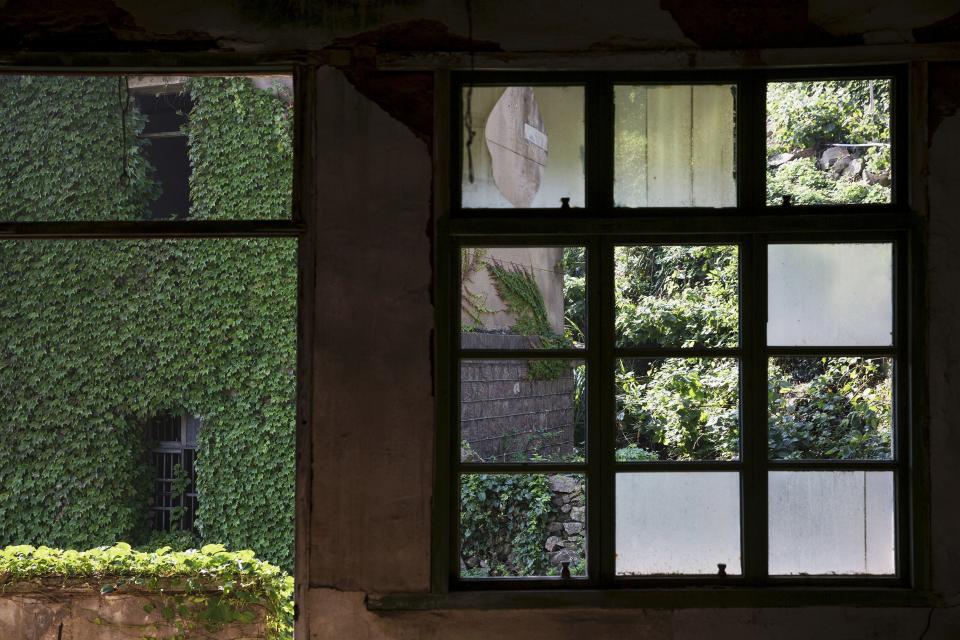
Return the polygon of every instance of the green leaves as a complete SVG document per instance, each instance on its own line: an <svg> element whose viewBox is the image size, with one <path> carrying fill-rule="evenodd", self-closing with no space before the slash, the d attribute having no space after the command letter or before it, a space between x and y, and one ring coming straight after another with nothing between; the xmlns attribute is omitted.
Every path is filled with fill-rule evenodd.
<svg viewBox="0 0 960 640"><path fill-rule="evenodd" d="M199 551L151 553L133 551L126 542L112 546L80 551L21 545L0 549L0 590L7 584L45 579L60 578L97 585L102 595L134 593L150 599L142 608L147 615L159 610L161 617L187 635L198 630L214 632L231 623L249 624L256 620L256 608L266 610L269 638L281 640L292 638L293 610L293 579L279 568L255 558L252 551L229 552L221 545L208 545Z"/></svg>
<svg viewBox="0 0 960 640"><path fill-rule="evenodd" d="M199 520L204 541L254 549L259 556L291 570L293 563L293 523L296 338L296 240L233 239L165 241L0 241L0 391L5 411L4 447L0 447L0 542L84 548L124 541L183 549L199 546L192 536L152 538L150 531L151 467L143 425L148 417L163 411L184 411L203 417L198 456ZM0 111L7 134L0 138L4 161L0 167L0 219L89 220L142 218L157 190L136 135L147 120L132 104L127 116L128 182L120 187L122 139L116 78L0 77ZM190 185L193 218L289 218L292 173L292 106L272 93L254 88L249 78L191 80L193 105L188 136L194 171Z"/></svg>

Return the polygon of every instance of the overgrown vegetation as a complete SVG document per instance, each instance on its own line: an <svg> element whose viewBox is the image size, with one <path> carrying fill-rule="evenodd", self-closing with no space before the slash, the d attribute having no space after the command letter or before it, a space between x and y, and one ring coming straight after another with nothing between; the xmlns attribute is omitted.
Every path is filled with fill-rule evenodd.
<svg viewBox="0 0 960 640"><path fill-rule="evenodd" d="M888 202L890 166L889 83L853 81L816 83L782 83L770 85L768 203L779 204L781 194L790 194L794 204ZM679 460L734 460L740 456L740 371L736 358L632 358L616 363L616 456L619 461ZM889 459L892 455L892 363L889 359L865 357L772 358L768 370L769 456L780 459ZM735 246L628 246L617 249L614 264L616 341L620 347L736 347L739 343L739 255ZM498 558L509 548L511 561L481 570L467 566L465 575L546 575L552 570L542 545L549 535L545 527L549 496L544 494L543 476L465 475L462 557ZM564 252L564 301L567 326L585 327L584 250L576 248ZM827 151L854 144L863 146Z"/></svg>
<svg viewBox="0 0 960 640"><path fill-rule="evenodd" d="M767 85L767 204L781 204L783 195L790 195L792 204L869 203L890 202L890 82L885 80L832 80L813 82L778 82Z"/></svg>
<svg viewBox="0 0 960 640"><path fill-rule="evenodd" d="M251 624L264 616L267 638L279 640L293 638L293 579L279 568L256 559L253 551L228 552L220 545L208 545L198 550L178 553L165 546L148 553L134 551L125 542L111 546L82 551L20 545L0 549L0 591L12 588L40 593L55 591L65 586L90 588L104 594L136 594L145 600L144 613L156 614L181 638L205 637L232 624ZM159 630L154 634L139 626L137 636L145 639L167 637L168 630ZM95 622L108 627L116 624L98 618Z"/></svg>
<svg viewBox="0 0 960 640"><path fill-rule="evenodd" d="M151 472L143 426L150 417L169 410L203 417L198 443L199 532L201 540L254 552L288 571L292 568L293 540L296 247L292 240L233 239L165 241L0 241L0 395L4 400L4 446L0 448L0 544L27 544L82 549L124 541L137 545L164 540L150 540ZM114 77L0 77L0 117L6 135L0 137L0 219L64 221L143 218L158 189L142 152L147 142L136 137L146 121ZM193 104L189 126L191 219L289 218L292 168L292 107L274 93L256 89L248 79L200 78L189 81ZM197 541L188 534L173 534L167 541L189 546Z"/></svg>

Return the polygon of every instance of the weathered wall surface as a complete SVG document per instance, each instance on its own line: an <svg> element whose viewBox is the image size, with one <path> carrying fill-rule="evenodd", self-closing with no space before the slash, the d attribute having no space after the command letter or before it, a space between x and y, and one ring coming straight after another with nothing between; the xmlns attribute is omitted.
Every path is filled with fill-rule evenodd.
<svg viewBox="0 0 960 640"><path fill-rule="evenodd" d="M0 597L0 637L4 640L134 640L146 637L160 639L177 637L181 632L176 626L165 621L160 608L150 599L135 595L102 595L94 590L84 592L71 592L68 597L56 596L50 592L14 595L8 594ZM205 632L202 636L208 640L245 640L264 637L266 631L262 615L257 615L258 619L248 624L232 623L221 630ZM143 608L148 605L153 609L148 613ZM252 609L257 614L262 614L264 610Z"/></svg>
<svg viewBox="0 0 960 640"><path fill-rule="evenodd" d="M509 51L648 50L707 48L740 49L829 45L955 41L960 35L960 8L954 0L863 0L841 3L824 0L785 3L756 0L704 3L681 0L642 0L626 3L616 0L531 0L520 3L505 0L472 3L472 20L467 18L470 3L441 0L388 0L267 2L263 0L172 0L162 3L139 0L79 0L69 3L6 0L0 7L0 49L11 51L128 51L132 50L270 52L317 49L339 42L361 41L388 49L417 50L462 50L472 22L473 37L483 43L479 48Z"/></svg>

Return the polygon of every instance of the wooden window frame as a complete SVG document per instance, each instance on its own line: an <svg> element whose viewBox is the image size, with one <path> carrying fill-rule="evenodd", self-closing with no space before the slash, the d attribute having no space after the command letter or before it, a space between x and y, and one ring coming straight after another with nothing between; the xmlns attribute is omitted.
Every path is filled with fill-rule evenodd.
<svg viewBox="0 0 960 640"><path fill-rule="evenodd" d="M703 593L692 602L737 607L747 593L758 603L844 603L875 598L877 593L922 595L929 587L929 570L926 473L928 456L917 423L923 353L914 327L922 326L921 269L924 254L914 229L917 217L909 205L908 75L906 65L701 72L462 72L438 75L438 135L434 199L440 203L435 227L437 416L431 598L381 597L370 606L377 609L543 606L636 606L647 601L665 606L689 606L688 602L661 593ZM624 351L613 348L613 247L620 244L697 244L733 243L740 247L740 345L734 350L741 363L741 459L734 463L684 462L614 463L611 429L613 405L613 361ZM765 206L765 85L770 81L891 78L892 187L890 204ZM613 86L620 84L699 84L737 85L737 205L721 209L613 206ZM584 86L585 101L585 207L569 209L467 209L460 206L462 142L462 91L467 86ZM893 470L895 477L896 576L768 576L767 571L767 473L768 469ZM583 464L497 464L461 463L459 448L459 360L465 358L531 357L585 359L588 371L588 450L593 452ZM459 578L459 474L464 471L541 473L574 472L587 475L588 574L587 578L499 578L469 579ZM894 337L891 348L771 348L765 345L766 245L787 242L890 242L894 248ZM742 576L616 576L614 564L613 482L616 471L632 471L741 469ZM888 461L778 461L767 459L766 357L786 355L885 355L895 358L894 457ZM588 256L587 287L588 339L583 351L464 350L459 347L460 248L479 246L586 246ZM658 349L659 355L697 355L715 350Z"/></svg>

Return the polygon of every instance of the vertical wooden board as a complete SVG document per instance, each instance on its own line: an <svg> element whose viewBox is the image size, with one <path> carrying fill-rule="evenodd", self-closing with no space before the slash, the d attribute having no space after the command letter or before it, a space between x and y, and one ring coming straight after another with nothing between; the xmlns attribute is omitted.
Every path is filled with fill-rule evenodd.
<svg viewBox="0 0 960 640"><path fill-rule="evenodd" d="M647 151L648 145L647 116L647 86L625 86L616 88L615 119L615 184L614 199L616 206L633 207L644 207L648 205L647 193L648 165Z"/></svg>
<svg viewBox="0 0 960 640"><path fill-rule="evenodd" d="M730 87L726 85L707 85L693 88L693 206L708 207L736 206L736 187L733 173L735 152L734 131L734 102Z"/></svg>
<svg viewBox="0 0 960 640"><path fill-rule="evenodd" d="M650 87L647 92L647 128L648 134L647 157L648 162L647 187L648 206L689 206L693 204L691 163L692 145L691 116L692 88L688 86Z"/></svg>

